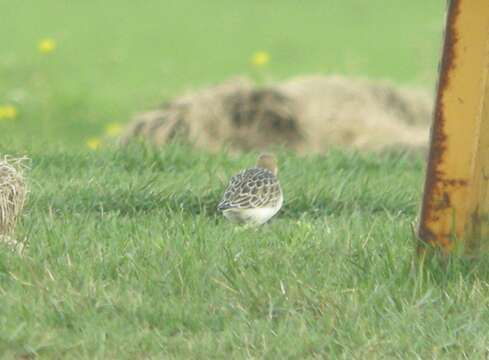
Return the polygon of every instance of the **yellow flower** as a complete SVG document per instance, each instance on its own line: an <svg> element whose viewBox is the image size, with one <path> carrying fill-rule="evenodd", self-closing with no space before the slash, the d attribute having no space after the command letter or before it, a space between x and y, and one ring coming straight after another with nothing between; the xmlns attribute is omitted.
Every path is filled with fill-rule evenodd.
<svg viewBox="0 0 489 360"><path fill-rule="evenodd" d="M110 137L116 137L121 134L123 128L121 124L119 123L109 123L105 128L105 133Z"/></svg>
<svg viewBox="0 0 489 360"><path fill-rule="evenodd" d="M259 51L259 52L254 53L251 59L251 62L253 66L260 67L266 66L269 62L270 60L270 56L268 52L263 51Z"/></svg>
<svg viewBox="0 0 489 360"><path fill-rule="evenodd" d="M17 116L17 108L12 105L2 105L4 106L0 106L0 120L4 120L3 119L7 120L11 120L16 118Z"/></svg>
<svg viewBox="0 0 489 360"><path fill-rule="evenodd" d="M45 54L50 53L54 51L56 47L56 44L54 40L49 38L44 38L46 39L43 39L39 42L38 47L40 52Z"/></svg>
<svg viewBox="0 0 489 360"><path fill-rule="evenodd" d="M86 143L87 147L91 149L91 150L95 150L99 148L100 147L102 142L101 141L99 138L89 138Z"/></svg>

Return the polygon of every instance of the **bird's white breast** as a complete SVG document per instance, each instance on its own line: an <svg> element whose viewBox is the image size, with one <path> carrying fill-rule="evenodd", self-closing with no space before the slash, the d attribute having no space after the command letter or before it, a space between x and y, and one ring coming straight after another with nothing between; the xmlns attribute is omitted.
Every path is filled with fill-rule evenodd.
<svg viewBox="0 0 489 360"><path fill-rule="evenodd" d="M279 202L275 206L271 207L266 207L243 209L233 208L225 210L223 214L225 217L232 221L240 223L248 223L258 225L260 225L266 222L276 214L280 209L282 205L283 201L283 197L281 195Z"/></svg>

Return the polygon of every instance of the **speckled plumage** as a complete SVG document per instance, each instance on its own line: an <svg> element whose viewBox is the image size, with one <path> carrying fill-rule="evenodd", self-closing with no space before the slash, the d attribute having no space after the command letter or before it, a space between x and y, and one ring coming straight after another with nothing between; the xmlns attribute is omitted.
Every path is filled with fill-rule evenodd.
<svg viewBox="0 0 489 360"><path fill-rule="evenodd" d="M283 199L282 191L279 182L277 178L271 170L258 166L253 168L245 170L232 177L224 193L222 201L218 204L218 210L223 211L224 216L233 221L240 223L260 225L269 220L272 216L276 214L282 205Z"/></svg>

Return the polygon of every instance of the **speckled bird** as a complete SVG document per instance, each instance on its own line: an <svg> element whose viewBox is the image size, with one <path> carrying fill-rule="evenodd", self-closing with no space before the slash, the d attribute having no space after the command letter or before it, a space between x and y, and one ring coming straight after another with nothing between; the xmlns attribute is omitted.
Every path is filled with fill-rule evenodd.
<svg viewBox="0 0 489 360"><path fill-rule="evenodd" d="M225 191L222 199L218 206L218 210L222 211L225 217L234 222L242 224L255 225L260 225L266 222L276 214L280 209L283 203L283 194L277 176L278 167L275 156L268 154L263 154L259 156L255 167L243 171L232 177Z"/></svg>

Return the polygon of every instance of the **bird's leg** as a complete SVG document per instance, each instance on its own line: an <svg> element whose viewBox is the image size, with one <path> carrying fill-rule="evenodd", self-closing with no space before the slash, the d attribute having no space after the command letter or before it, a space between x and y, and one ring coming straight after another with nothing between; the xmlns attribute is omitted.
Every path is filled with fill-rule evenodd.
<svg viewBox="0 0 489 360"><path fill-rule="evenodd" d="M238 232L244 232L250 229L254 228L251 224L245 223L238 225L235 227L235 231Z"/></svg>

